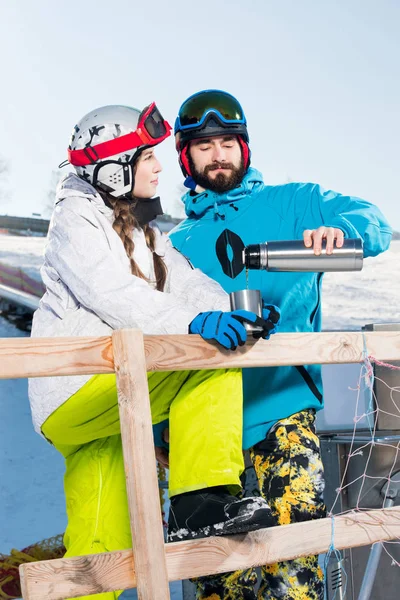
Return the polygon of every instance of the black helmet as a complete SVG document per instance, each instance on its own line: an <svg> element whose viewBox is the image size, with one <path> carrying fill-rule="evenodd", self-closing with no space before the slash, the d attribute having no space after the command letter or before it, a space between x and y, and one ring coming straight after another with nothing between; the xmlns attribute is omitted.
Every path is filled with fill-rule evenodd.
<svg viewBox="0 0 400 600"><path fill-rule="evenodd" d="M187 153L187 146L189 141L210 136L216 136L233 134L237 136L241 145L246 169L250 163L249 139L246 118L239 102L235 97L225 91L212 89L198 92L187 99L180 107L175 123L174 130L177 150L179 154L181 168L185 176L190 174Z"/></svg>

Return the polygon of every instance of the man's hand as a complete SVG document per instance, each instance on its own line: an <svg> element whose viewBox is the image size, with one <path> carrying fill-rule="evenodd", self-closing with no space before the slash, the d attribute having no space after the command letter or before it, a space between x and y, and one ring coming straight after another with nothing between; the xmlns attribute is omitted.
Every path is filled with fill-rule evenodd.
<svg viewBox="0 0 400 600"><path fill-rule="evenodd" d="M342 248L344 240L344 234L342 230L337 228L321 226L317 229L311 230L304 230L303 235L304 243L306 247L313 247L315 256L321 255L322 240L326 238L326 252L328 255L332 254L335 240L336 240L336 248Z"/></svg>
<svg viewBox="0 0 400 600"><path fill-rule="evenodd" d="M156 460L165 468L169 469L169 454L168 450L162 447L155 446ZM169 428L165 428L162 433L162 438L164 442L169 443Z"/></svg>
<svg viewBox="0 0 400 600"><path fill-rule="evenodd" d="M157 460L159 464L165 468L169 469L169 455L168 451L164 448L155 446L155 450L156 460Z"/></svg>

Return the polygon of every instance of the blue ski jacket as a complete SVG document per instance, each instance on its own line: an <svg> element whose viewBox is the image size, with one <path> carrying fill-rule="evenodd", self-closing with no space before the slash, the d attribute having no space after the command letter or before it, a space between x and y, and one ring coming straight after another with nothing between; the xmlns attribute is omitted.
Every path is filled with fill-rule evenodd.
<svg viewBox="0 0 400 600"><path fill-rule="evenodd" d="M275 186L264 185L261 173L250 167L239 187L226 193L217 193L207 190L200 193L188 192L183 197L187 219L180 223L170 234L173 245L189 259L191 263L219 282L227 292L246 288L246 273L242 263L242 246L276 240L302 239L304 230L326 226L340 228L347 238L362 238L364 243L364 257L377 256L389 247L392 233L391 228L378 208L362 199L323 190L319 185L310 183L291 183ZM243 447L248 448L261 441L277 421L305 409L322 409L323 405L321 370L319 365L243 369L244 413ZM249 289L260 289L265 303L277 305L281 311L280 332L313 332L321 330L321 273L277 272L251 270L248 274Z"/></svg>

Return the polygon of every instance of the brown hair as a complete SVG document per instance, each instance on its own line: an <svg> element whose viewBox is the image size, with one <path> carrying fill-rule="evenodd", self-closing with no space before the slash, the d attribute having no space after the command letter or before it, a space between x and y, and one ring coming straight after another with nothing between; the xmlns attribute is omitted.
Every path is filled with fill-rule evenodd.
<svg viewBox="0 0 400 600"><path fill-rule="evenodd" d="M134 215L134 209L138 200L133 198L133 202L120 198L116 198L98 188L96 189L107 205L112 207L114 214L113 228L119 235L124 246L127 255L130 261L132 274L145 280L150 281L142 272L137 264L133 259L134 243L132 238L133 230L140 228L137 220ZM147 247L151 250L153 257L153 262L156 281L156 290L163 291L165 286L167 274L167 268L163 260L155 251L155 233L153 228L148 224L143 226Z"/></svg>

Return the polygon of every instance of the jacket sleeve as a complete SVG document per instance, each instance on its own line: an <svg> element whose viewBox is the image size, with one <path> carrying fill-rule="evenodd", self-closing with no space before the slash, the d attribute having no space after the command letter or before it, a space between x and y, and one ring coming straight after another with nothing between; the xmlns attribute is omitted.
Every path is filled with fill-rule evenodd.
<svg viewBox="0 0 400 600"><path fill-rule="evenodd" d="M144 280L132 275L110 248L106 237L95 221L90 208L83 201L78 213L65 206L58 206L55 211L46 251L46 258L56 270L64 283L75 296L79 303L96 314L113 329L137 327L147 334L178 333L187 333L189 324L200 310L178 294L161 292L154 289Z"/></svg>
<svg viewBox="0 0 400 600"><path fill-rule="evenodd" d="M303 184L297 187L293 200L295 212L297 216L297 237L301 238L305 229L314 229L322 226L333 227L341 229L347 238L362 238L364 245L364 257L375 256L389 248L392 234L391 228L379 208L363 199L351 196L342 195L333 191L325 190L316 184Z"/></svg>
<svg viewBox="0 0 400 600"><path fill-rule="evenodd" d="M228 294L224 291L220 284L206 275L199 268L194 268L188 259L178 250L172 246L171 239L166 238L165 260L168 270L168 279L167 281L170 292L179 297L179 300L192 306L196 306L199 312L210 310L215 310L230 311L230 303Z"/></svg>

